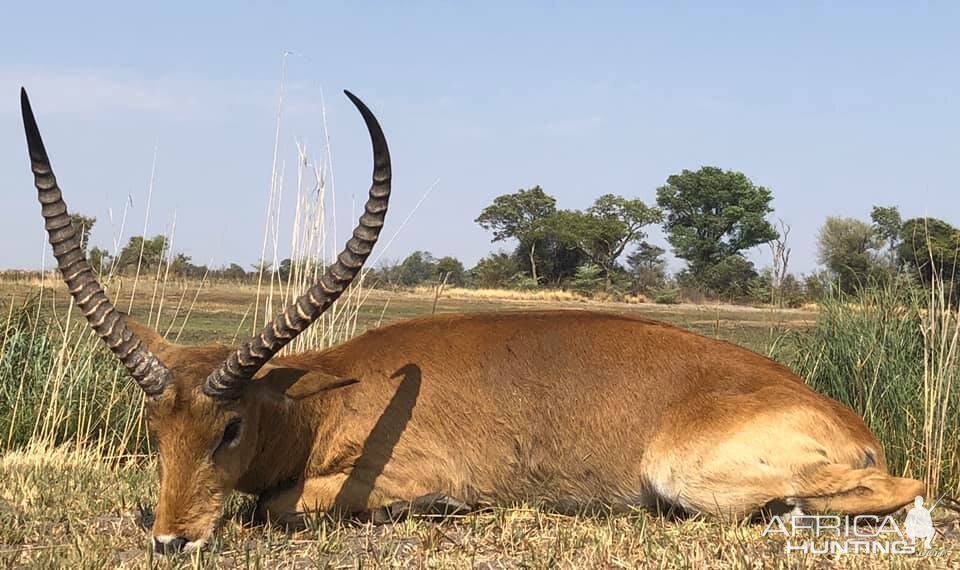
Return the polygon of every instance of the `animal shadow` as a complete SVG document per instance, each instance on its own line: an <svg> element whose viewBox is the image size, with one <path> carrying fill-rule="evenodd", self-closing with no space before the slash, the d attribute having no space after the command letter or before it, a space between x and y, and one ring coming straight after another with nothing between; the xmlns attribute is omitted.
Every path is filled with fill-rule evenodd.
<svg viewBox="0 0 960 570"><path fill-rule="evenodd" d="M350 497L349 502L356 504L365 504L369 498L377 478L381 475L392 456L395 448L411 417L419 395L422 381L421 369L415 364L410 363L397 370L390 378L402 378L393 396L369 434L363 445L361 453L348 477L335 498L334 504L345 504Z"/></svg>

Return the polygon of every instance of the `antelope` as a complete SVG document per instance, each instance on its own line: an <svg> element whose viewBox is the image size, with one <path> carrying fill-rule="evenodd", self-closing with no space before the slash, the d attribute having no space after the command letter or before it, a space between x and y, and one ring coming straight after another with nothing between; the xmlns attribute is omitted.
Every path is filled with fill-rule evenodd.
<svg viewBox="0 0 960 570"><path fill-rule="evenodd" d="M365 210L344 250L317 282L242 346L179 346L114 308L88 265L69 217L26 94L20 92L29 155L46 228L60 272L78 308L144 393L147 420L159 450L160 490L151 540L157 553L200 549L215 531L226 496L235 491L258 496L257 516L272 523L295 525L311 512L337 511L384 522L409 514L460 512L527 501L566 512L597 507L614 510L667 505L688 513L738 519L776 508L804 512L838 511L850 514L886 514L907 505L925 490L921 482L888 474L881 445L857 413L813 390L790 370L754 352L652 320L609 313L563 310L431 316L376 328L331 349L277 357L277 353L328 309L355 277L374 246L384 222L391 188L391 165L384 133L368 107L346 91L367 125L373 148L373 175Z"/></svg>

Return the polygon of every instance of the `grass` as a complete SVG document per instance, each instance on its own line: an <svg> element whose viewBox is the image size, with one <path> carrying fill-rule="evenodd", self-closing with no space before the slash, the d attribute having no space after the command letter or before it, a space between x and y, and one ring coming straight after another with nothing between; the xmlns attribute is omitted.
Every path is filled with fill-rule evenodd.
<svg viewBox="0 0 960 570"><path fill-rule="evenodd" d="M813 325L817 314L815 309L780 309L758 308L722 304L710 305L677 304L665 305L592 301L573 295L537 295L514 291L484 290L475 295L464 289L446 288L436 305L437 313L541 309L545 308L602 310L634 314L675 324L707 336L738 343L763 352L786 330L807 330ZM251 319L258 296L256 286L221 282L201 284L193 280L169 283L158 329L166 331L173 325L170 337L187 344L210 342L232 342L252 333ZM417 292L364 289L360 308L354 307L357 333L378 325L433 313L434 295L432 288ZM22 306L42 292L43 313L62 315L69 306L69 298L56 276L41 282L0 281L0 307ZM132 314L141 319L151 312L151 298L145 296L134 299ZM114 288L122 294L130 289L129 277L115 277ZM180 331L185 310L192 305L187 325ZM138 289L151 291L155 286L148 280ZM279 308L279 300L273 306Z"/></svg>
<svg viewBox="0 0 960 570"><path fill-rule="evenodd" d="M505 301L521 301L544 302L555 301L586 302L587 298L573 291L554 289L522 290L492 289L477 289L449 286L442 289L444 298L455 299ZM433 295L435 291L430 287L422 286L414 289L415 294L425 296Z"/></svg>
<svg viewBox="0 0 960 570"><path fill-rule="evenodd" d="M936 557L856 556L826 557L783 554L783 538L763 538L763 524L724 524L694 518L677 521L644 511L616 515L562 516L528 506L492 510L440 522L417 520L379 526L319 516L304 531L295 533L248 524L251 500L238 496L229 505L218 537L206 552L162 559L154 558L146 547L152 502L156 493L156 462L108 461L94 453L68 449L33 448L5 454L0 461L0 565L7 567L168 567L173 568L212 567L295 568L313 567L574 568L599 567L716 568L795 568L799 567L876 568L949 568L960 564L960 550L940 551ZM939 544L955 544L959 527L956 521L939 523L947 538L940 538Z"/></svg>
<svg viewBox="0 0 960 570"><path fill-rule="evenodd" d="M0 389L0 445L5 449L17 449L33 443L61 444L66 443L93 448L104 454L136 453L145 452L146 436L141 416L141 395L130 389L129 380L85 323L69 319L62 322L51 318L43 311L44 295L35 295L20 305L11 303L5 312L6 319L0 323Z"/></svg>

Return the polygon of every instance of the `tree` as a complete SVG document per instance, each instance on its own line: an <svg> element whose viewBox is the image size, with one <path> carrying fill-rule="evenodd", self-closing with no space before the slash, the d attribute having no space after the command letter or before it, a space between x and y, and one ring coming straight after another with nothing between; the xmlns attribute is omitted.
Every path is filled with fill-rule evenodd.
<svg viewBox="0 0 960 570"><path fill-rule="evenodd" d="M107 250L98 247L94 247L89 252L87 256L90 265L94 271L101 275L109 273L113 260L111 256Z"/></svg>
<svg viewBox="0 0 960 570"><path fill-rule="evenodd" d="M832 287L832 279L828 272L824 271L818 271L802 277L803 281L803 287L802 285L803 294L806 298L812 301L820 301L826 298Z"/></svg>
<svg viewBox="0 0 960 570"><path fill-rule="evenodd" d="M743 299L748 295L751 282L758 276L753 263L740 255L736 254L727 256L719 262L708 267L700 276L699 282L703 284L711 291L725 298L732 300Z"/></svg>
<svg viewBox="0 0 960 570"><path fill-rule="evenodd" d="M117 266L120 270L139 266L143 268L154 268L160 264L166 255L169 243L164 235L158 235L146 240L141 236L132 236L125 247L121 251L118 257Z"/></svg>
<svg viewBox="0 0 960 570"><path fill-rule="evenodd" d="M83 215L78 213L70 215L71 224L75 229L80 238L82 251L86 252L89 245L89 239L92 229L96 222L96 218Z"/></svg>
<svg viewBox="0 0 960 570"><path fill-rule="evenodd" d="M445 278L448 285L455 286L463 286L465 283L465 273L463 264L456 258L452 256L446 256L437 260L435 264L435 270L437 274L437 278L441 279Z"/></svg>
<svg viewBox="0 0 960 570"><path fill-rule="evenodd" d="M644 226L661 221L662 215L658 209L649 207L640 199L628 199L611 194L600 196L587 211L571 210L559 210L546 219L540 233L545 236L549 235L565 248L579 249L588 259L589 263L599 267L609 290L612 278L618 267L617 261L628 245L642 241L647 235L641 230ZM584 265L582 260L578 267Z"/></svg>
<svg viewBox="0 0 960 570"><path fill-rule="evenodd" d="M649 207L640 199L628 199L612 194L606 194L599 197L586 212L585 220L589 223L581 226L581 241L584 249L602 269L608 285L618 259L628 245L643 240L647 235L641 230L644 226L662 221L662 213L659 209Z"/></svg>
<svg viewBox="0 0 960 570"><path fill-rule="evenodd" d="M957 271L960 260L960 232L950 224L939 219L926 217L910 219L903 223L901 235L902 239L898 249L898 255L901 263L916 270L926 286L930 286L935 275L948 283L960 282L960 276ZM957 287L953 287L953 295L958 294Z"/></svg>
<svg viewBox="0 0 960 570"><path fill-rule="evenodd" d="M771 249L772 259L772 267L770 273L770 284L771 302L782 306L784 302L784 283L787 277L790 276L788 271L790 254L792 250L788 245L788 239L792 228L781 219L779 222L780 227L779 236L768 243Z"/></svg>
<svg viewBox="0 0 960 570"><path fill-rule="evenodd" d="M667 184L657 189L657 204L666 214L664 229L676 256L687 261L694 278L700 280L706 271L732 256L737 256L743 251L775 239L779 235L765 217L774 210L770 205L772 194L768 188L754 185L743 173L707 166L695 172L684 169L680 174L668 176ZM729 263L743 265L738 259Z"/></svg>
<svg viewBox="0 0 960 570"><path fill-rule="evenodd" d="M182 277L193 276L196 266L193 265L191 257L183 253L176 253L170 261L170 271L175 275Z"/></svg>
<svg viewBox="0 0 960 570"><path fill-rule="evenodd" d="M634 279L636 292L649 293L662 288L666 282L666 261L662 258L666 249L643 242L627 258L627 265L630 273Z"/></svg>
<svg viewBox="0 0 960 570"><path fill-rule="evenodd" d="M778 296L778 301L780 305L790 308L799 308L806 302L806 298L803 286L796 276L788 273L784 276L780 282Z"/></svg>
<svg viewBox="0 0 960 570"><path fill-rule="evenodd" d="M887 261L893 270L897 269L898 251L900 243L900 239L903 222L898 208L894 206L889 207L873 206L871 213L871 219L873 223L873 230L878 240L887 247Z"/></svg>
<svg viewBox="0 0 960 570"><path fill-rule="evenodd" d="M433 257L429 252L421 251L414 251L400 264L398 284L404 286L415 286L431 280L436 276L436 262Z"/></svg>
<svg viewBox="0 0 960 570"><path fill-rule="evenodd" d="M853 218L828 217L818 233L818 261L826 267L839 282L840 290L850 293L868 283L871 277L876 276L877 263L875 253L880 244L873 228L869 224Z"/></svg>
<svg viewBox="0 0 960 570"><path fill-rule="evenodd" d="M220 271L221 277L225 278L225 279L241 281L246 278L247 274L243 267L235 263L230 263L228 267L223 269Z"/></svg>
<svg viewBox="0 0 960 570"><path fill-rule="evenodd" d="M293 261L289 258L284 258L280 263L278 267L278 275L281 281L287 282L290 278L292 272L293 266Z"/></svg>
<svg viewBox="0 0 960 570"><path fill-rule="evenodd" d="M527 275L533 275L533 270L529 254L532 249L536 251L536 271L539 280L535 283L531 277L527 277L532 288L545 283L558 285L572 277L576 272L578 267L590 260L589 256L580 249L576 244L556 230L556 216L560 216L563 212L558 212L545 219L541 228L536 234L527 241L520 242L514 252L515 261L521 271Z"/></svg>
<svg viewBox="0 0 960 570"><path fill-rule="evenodd" d="M594 293L603 281L603 268L596 264L591 263L587 263L578 268L574 277L570 283L574 290L582 294L587 295Z"/></svg>
<svg viewBox="0 0 960 570"><path fill-rule="evenodd" d="M544 220L556 210L556 200L544 192L539 185L529 189L521 189L514 193L498 196L491 205L485 208L475 220L482 228L493 232L493 242L509 239L515 239L525 244L528 249L527 253L534 281L539 281L536 258L537 234L542 230Z"/></svg>
<svg viewBox="0 0 960 570"><path fill-rule="evenodd" d="M256 263L250 265L251 271L255 274L262 274L266 276L269 276L273 269L273 262L266 260L261 260Z"/></svg>
<svg viewBox="0 0 960 570"><path fill-rule="evenodd" d="M473 285L480 288L506 288L521 273L521 269L517 263L515 257L503 252L497 252L480 259L475 267L469 271L469 278Z"/></svg>
<svg viewBox="0 0 960 570"><path fill-rule="evenodd" d="M874 230L878 238L893 248L898 244L903 224L899 209L895 206L887 207L877 206L873 206L871 213L871 218Z"/></svg>

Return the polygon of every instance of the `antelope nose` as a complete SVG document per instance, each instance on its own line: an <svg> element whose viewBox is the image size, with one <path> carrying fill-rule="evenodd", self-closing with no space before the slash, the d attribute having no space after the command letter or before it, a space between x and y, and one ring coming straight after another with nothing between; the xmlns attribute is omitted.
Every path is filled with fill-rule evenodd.
<svg viewBox="0 0 960 570"><path fill-rule="evenodd" d="M153 539L154 547L154 551L159 554L175 554L183 551L189 541L186 538L178 536L155 536Z"/></svg>

